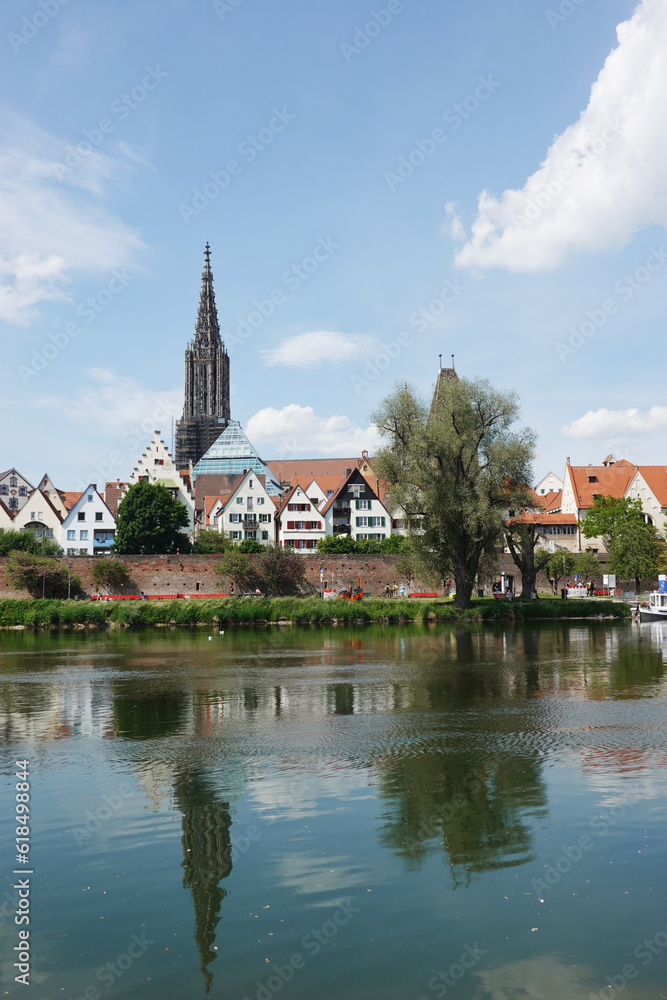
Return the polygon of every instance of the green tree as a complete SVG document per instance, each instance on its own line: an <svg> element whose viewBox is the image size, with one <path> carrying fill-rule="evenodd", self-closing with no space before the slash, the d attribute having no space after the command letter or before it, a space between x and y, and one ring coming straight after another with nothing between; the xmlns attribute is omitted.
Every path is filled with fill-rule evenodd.
<svg viewBox="0 0 667 1000"><path fill-rule="evenodd" d="M225 552L230 550L234 544L228 534L212 529L202 529L197 533L192 550L194 554L216 554Z"/></svg>
<svg viewBox="0 0 667 1000"><path fill-rule="evenodd" d="M596 576L600 576L600 564L595 555L591 552L581 552L575 558L575 562L574 569L577 575L587 581L591 580Z"/></svg>
<svg viewBox="0 0 667 1000"><path fill-rule="evenodd" d="M257 564L257 557L253 558L248 554L240 552L238 547L234 545L234 548L224 554L220 562L216 564L214 570L217 576L223 580L230 580L234 583L237 594L250 592L261 588L262 581Z"/></svg>
<svg viewBox="0 0 667 1000"><path fill-rule="evenodd" d="M654 526L646 522L640 499L618 498L607 496L597 496L580 528L585 537L602 537L608 554L607 568L609 572L614 573L622 580L634 580L636 592L641 588L641 578L655 577L662 567L664 556L664 543Z"/></svg>
<svg viewBox="0 0 667 1000"><path fill-rule="evenodd" d="M240 552L248 554L263 554L267 547L255 539L249 538L240 542L237 547Z"/></svg>
<svg viewBox="0 0 667 1000"><path fill-rule="evenodd" d="M128 566L119 559L115 557L104 556L95 560L92 567L92 577L96 587L105 586L109 592L118 592L129 583L130 573Z"/></svg>
<svg viewBox="0 0 667 1000"><path fill-rule="evenodd" d="M161 484L152 484L142 481L131 486L120 503L117 512L114 551L120 554L157 554L172 553L179 549L185 552L191 550L191 544L187 536L180 529L188 526L189 518L185 505L172 497L168 489Z"/></svg>
<svg viewBox="0 0 667 1000"><path fill-rule="evenodd" d="M258 558L256 566L260 576L260 588L268 597L295 596L301 593L306 583L305 568L305 563L302 556L287 549L272 546L267 548L263 555Z"/></svg>
<svg viewBox="0 0 667 1000"><path fill-rule="evenodd" d="M7 582L17 589L25 589L35 598L67 598L68 592L72 596L79 596L84 592L79 576L69 574L67 566L55 559L39 556L26 552L15 550L10 553L5 573Z"/></svg>
<svg viewBox="0 0 667 1000"><path fill-rule="evenodd" d="M62 550L56 542L50 539L37 539L34 532L30 529L18 531L10 529L0 529L0 556L5 556L14 551L23 551L48 556L54 556L62 554Z"/></svg>
<svg viewBox="0 0 667 1000"><path fill-rule="evenodd" d="M392 534L380 542L380 551L384 554L400 554L407 553L411 551L410 541L408 537L398 534Z"/></svg>
<svg viewBox="0 0 667 1000"><path fill-rule="evenodd" d="M530 509L517 517L508 518L504 525L505 539L514 563L521 572L522 582L521 598L530 600L536 592L536 579L538 571L535 559L535 551L540 538L540 526L533 521Z"/></svg>
<svg viewBox="0 0 667 1000"><path fill-rule="evenodd" d="M317 550L322 553L329 554L352 554L355 550L355 544L354 539L349 535L345 534L327 536L319 540L317 544Z"/></svg>
<svg viewBox="0 0 667 1000"><path fill-rule="evenodd" d="M531 478L530 465L534 449L533 431L512 429L519 415L516 393L498 393L487 381L452 380L439 382L438 393L430 411L408 386L394 389L371 417L387 443L374 464L377 473L388 482L393 502L406 512L420 560L441 580L453 574L456 588L455 605L460 608L468 608L482 555L496 546L503 532L504 511L511 507L523 508L527 484ZM421 534L414 526L421 521Z"/></svg>

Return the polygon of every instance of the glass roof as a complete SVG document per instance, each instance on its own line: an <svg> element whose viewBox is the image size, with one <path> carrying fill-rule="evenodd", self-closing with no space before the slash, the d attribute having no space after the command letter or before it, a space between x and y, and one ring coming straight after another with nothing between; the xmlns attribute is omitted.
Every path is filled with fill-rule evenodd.
<svg viewBox="0 0 667 1000"><path fill-rule="evenodd" d="M280 485L265 464L261 460L237 421L232 419L224 431L194 467L193 472L193 480L200 474L241 474L248 469L265 476L266 489L269 495L282 495Z"/></svg>

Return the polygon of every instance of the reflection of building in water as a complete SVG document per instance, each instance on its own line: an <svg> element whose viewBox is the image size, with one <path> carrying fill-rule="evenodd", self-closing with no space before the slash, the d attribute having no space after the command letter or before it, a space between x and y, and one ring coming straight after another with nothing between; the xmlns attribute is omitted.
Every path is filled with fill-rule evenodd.
<svg viewBox="0 0 667 1000"><path fill-rule="evenodd" d="M214 973L208 968L218 955L214 947L217 925L220 919L220 908L227 891L218 884L232 871L231 822L229 803L217 801L214 786L202 774L177 777L174 787L175 804L182 813L184 886L192 892L195 918L195 938L200 956L201 968L208 994Z"/></svg>
<svg viewBox="0 0 667 1000"><path fill-rule="evenodd" d="M110 686L107 682L86 678L77 681L71 680L68 671L63 671L61 675L50 676L48 684L25 684L20 681L4 683L0 691L0 733L4 740L22 742L33 740L49 740L77 736L100 738L114 738L115 732Z"/></svg>

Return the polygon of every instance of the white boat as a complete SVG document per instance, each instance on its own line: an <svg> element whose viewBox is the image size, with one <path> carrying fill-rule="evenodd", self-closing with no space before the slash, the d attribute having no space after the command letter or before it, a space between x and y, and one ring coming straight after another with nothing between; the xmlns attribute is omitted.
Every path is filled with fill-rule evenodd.
<svg viewBox="0 0 667 1000"><path fill-rule="evenodd" d="M662 621L667 622L667 592L661 591L654 591L649 594L649 600L648 605L641 605L639 610L640 622L649 622Z"/></svg>

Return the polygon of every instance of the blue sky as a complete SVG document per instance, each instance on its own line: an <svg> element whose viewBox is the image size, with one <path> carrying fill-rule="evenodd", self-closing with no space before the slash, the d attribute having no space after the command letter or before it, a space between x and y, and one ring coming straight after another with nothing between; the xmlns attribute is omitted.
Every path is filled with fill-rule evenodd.
<svg viewBox="0 0 667 1000"><path fill-rule="evenodd" d="M539 433L535 478L565 462L598 463L608 451L641 463L664 464L667 411L664 392L666 287L667 5L664 0L581 0L450 3L422 0L307 2L303 0L173 0L103 3L90 0L23 0L2 9L0 80L0 329L4 378L0 404L0 467L16 466L34 482L47 470L62 489L128 475L155 427L167 438L182 406L183 350L194 329L205 242L210 241L220 323L231 354L232 410L264 457L357 454L378 444L368 415L397 380L408 380L429 395L441 354L455 354L458 373L520 393L523 420Z"/></svg>

